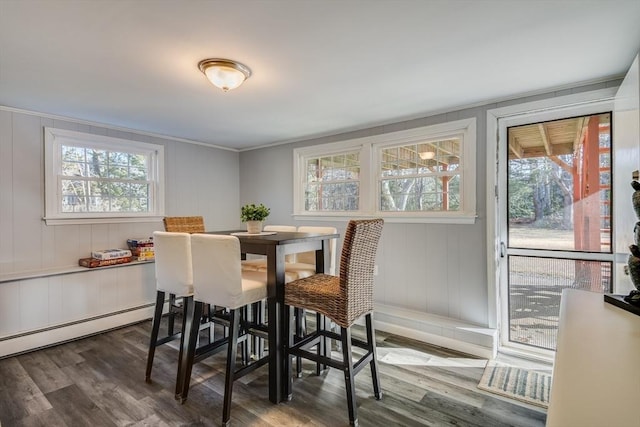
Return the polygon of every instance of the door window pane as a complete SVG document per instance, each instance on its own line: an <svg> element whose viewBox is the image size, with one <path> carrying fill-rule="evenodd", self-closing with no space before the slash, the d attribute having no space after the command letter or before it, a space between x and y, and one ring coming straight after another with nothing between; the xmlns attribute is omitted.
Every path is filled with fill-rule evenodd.
<svg viewBox="0 0 640 427"><path fill-rule="evenodd" d="M509 157L508 168L508 217L509 221L508 238L510 247L611 253L610 203L611 173L611 134L610 129L611 113L593 115L508 128Z"/></svg>

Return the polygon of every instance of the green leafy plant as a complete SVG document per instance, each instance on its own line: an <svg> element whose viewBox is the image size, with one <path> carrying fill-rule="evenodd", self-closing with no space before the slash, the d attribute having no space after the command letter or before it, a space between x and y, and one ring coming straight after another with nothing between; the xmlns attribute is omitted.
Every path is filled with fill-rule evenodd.
<svg viewBox="0 0 640 427"><path fill-rule="evenodd" d="M254 221L264 221L268 217L270 213L270 209L266 207L262 204L257 205L253 204L246 204L241 209L241 222Z"/></svg>

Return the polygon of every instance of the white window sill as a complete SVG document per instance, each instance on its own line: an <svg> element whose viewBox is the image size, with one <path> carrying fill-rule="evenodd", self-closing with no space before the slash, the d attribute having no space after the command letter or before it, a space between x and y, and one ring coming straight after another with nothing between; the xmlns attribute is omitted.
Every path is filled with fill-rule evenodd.
<svg viewBox="0 0 640 427"><path fill-rule="evenodd" d="M313 212L315 213L294 214L293 219L301 221L342 221L346 222L352 219L360 219L383 218L385 222L392 223L422 223L445 224L474 224L477 218L476 214L439 214L421 216L399 215L380 214L376 215L370 214L352 213L346 212L342 213L328 212L323 213Z"/></svg>
<svg viewBox="0 0 640 427"><path fill-rule="evenodd" d="M100 224L123 223L160 222L163 220L163 216L138 216L134 217L114 217L72 218L60 218L44 217L43 219L47 225L68 225L91 224Z"/></svg>

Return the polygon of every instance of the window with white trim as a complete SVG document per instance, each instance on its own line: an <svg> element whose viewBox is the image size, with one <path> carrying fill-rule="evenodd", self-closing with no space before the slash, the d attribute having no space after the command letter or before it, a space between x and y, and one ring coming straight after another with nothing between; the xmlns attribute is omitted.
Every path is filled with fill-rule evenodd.
<svg viewBox="0 0 640 427"><path fill-rule="evenodd" d="M52 128L45 128L45 169L46 207L45 218L47 222L59 220L85 220L94 219L103 220L116 218L122 220L129 219L152 220L163 215L164 192L163 185L163 176L164 146Z"/></svg>
<svg viewBox="0 0 640 427"><path fill-rule="evenodd" d="M475 197L475 169L476 119L472 118L375 136L294 149L294 214L301 217L377 216L400 222L436 222L473 223L476 214Z"/></svg>

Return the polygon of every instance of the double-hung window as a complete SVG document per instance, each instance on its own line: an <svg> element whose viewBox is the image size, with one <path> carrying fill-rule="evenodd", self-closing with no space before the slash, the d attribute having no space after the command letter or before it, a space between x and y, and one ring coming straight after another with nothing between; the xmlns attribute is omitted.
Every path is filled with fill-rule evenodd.
<svg viewBox="0 0 640 427"><path fill-rule="evenodd" d="M51 128L45 128L46 213L45 218L48 224L58 221L65 223L72 221L81 222L103 222L115 219L121 221L144 220L154 220L163 215L163 146L103 136Z"/></svg>
<svg viewBox="0 0 640 427"><path fill-rule="evenodd" d="M296 174L294 182L294 213L300 217L377 216L400 222L438 222L471 223L475 220L475 153L476 133L475 118L362 138L302 148L294 150L294 170Z"/></svg>

